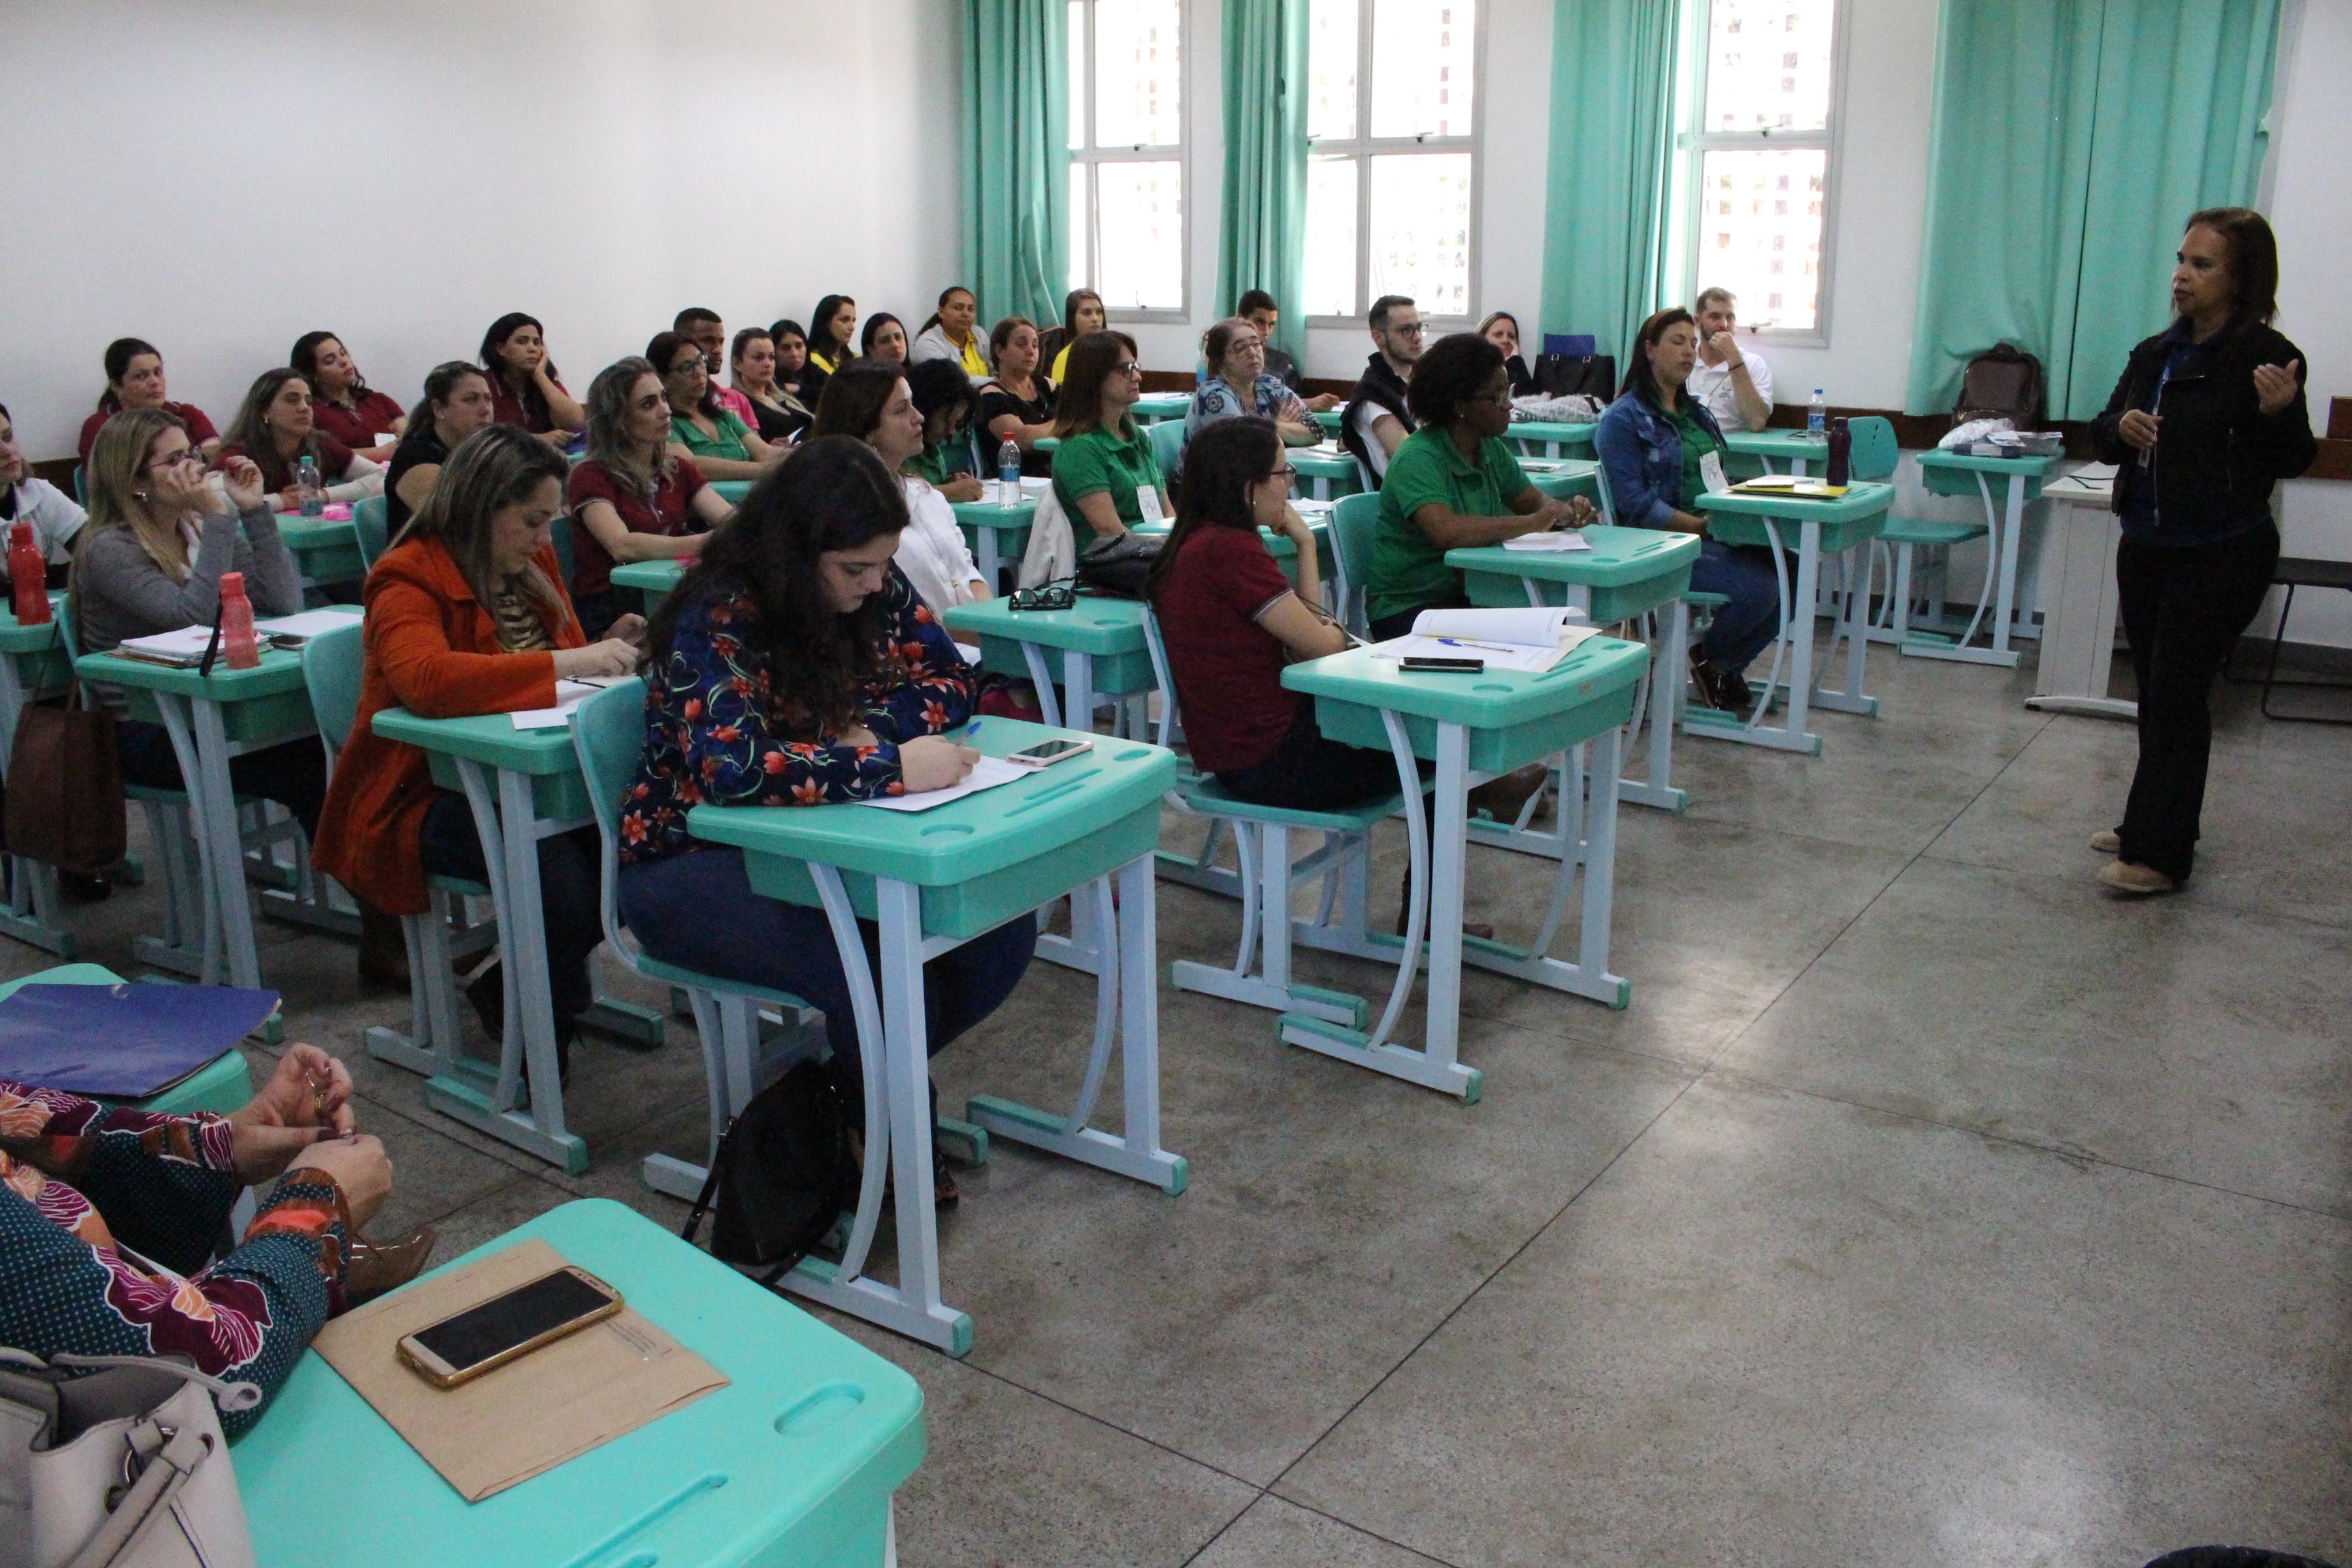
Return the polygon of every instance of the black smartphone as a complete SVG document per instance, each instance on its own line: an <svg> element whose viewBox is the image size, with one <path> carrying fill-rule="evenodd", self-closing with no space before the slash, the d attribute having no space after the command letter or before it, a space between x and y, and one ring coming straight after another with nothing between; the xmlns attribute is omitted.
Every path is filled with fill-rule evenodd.
<svg viewBox="0 0 2352 1568"><path fill-rule="evenodd" d="M1400 662L1404 672L1446 673L1483 673L1486 667L1484 659L1433 657L1407 657Z"/></svg>
<svg viewBox="0 0 2352 1568"><path fill-rule="evenodd" d="M395 1349L402 1361L438 1387L455 1387L622 1310L625 1302L617 1291L583 1270L567 1266L400 1339Z"/></svg>

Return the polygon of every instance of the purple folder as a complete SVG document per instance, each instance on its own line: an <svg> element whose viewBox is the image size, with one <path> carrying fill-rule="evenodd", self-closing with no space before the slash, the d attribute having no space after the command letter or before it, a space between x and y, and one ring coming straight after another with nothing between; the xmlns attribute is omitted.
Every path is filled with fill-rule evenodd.
<svg viewBox="0 0 2352 1568"><path fill-rule="evenodd" d="M229 1051L276 1011L280 998L276 991L153 983L119 983L112 984L27 984L0 1003L0 1079L72 1093L119 1100L145 1100Z"/></svg>

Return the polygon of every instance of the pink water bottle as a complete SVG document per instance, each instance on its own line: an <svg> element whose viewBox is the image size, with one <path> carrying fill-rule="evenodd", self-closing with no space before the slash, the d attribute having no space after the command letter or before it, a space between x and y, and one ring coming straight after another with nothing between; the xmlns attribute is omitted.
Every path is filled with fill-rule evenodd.
<svg viewBox="0 0 2352 1568"><path fill-rule="evenodd" d="M247 669L257 668L259 660L253 610L246 593L243 574L233 572L223 574L219 584L222 651L229 669Z"/></svg>
<svg viewBox="0 0 2352 1568"><path fill-rule="evenodd" d="M22 626L47 624L52 619L51 607L46 590L46 562L35 539L30 522L19 521L11 527L8 558L13 592L15 619Z"/></svg>

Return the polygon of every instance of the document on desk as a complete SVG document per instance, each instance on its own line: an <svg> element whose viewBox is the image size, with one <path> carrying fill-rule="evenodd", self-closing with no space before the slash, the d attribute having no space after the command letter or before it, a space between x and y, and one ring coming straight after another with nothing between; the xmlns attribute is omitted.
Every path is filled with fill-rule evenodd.
<svg viewBox="0 0 2352 1568"><path fill-rule="evenodd" d="M575 680L560 678L556 682L557 706L546 709L513 711L510 715L514 727L520 730L568 726L572 713L583 700L602 688L602 680Z"/></svg>
<svg viewBox="0 0 2352 1568"><path fill-rule="evenodd" d="M469 1502L481 1500L661 1417L730 1383L727 1376L630 1308L454 1388L438 1389L397 1359L398 1340L564 1267L567 1260L544 1242L534 1238L373 1301L330 1322L311 1342L319 1353L436 1471Z"/></svg>
<svg viewBox="0 0 2352 1568"><path fill-rule="evenodd" d="M1592 546L1580 531L1568 530L1540 531L1512 537L1504 541L1503 547L1507 550L1525 552L1591 552Z"/></svg>
<svg viewBox="0 0 2352 1568"><path fill-rule="evenodd" d="M1597 633L1597 628L1571 623L1576 613L1561 608L1498 609L1429 610L1417 615L1412 634L1369 647L1374 658L1401 660L1409 658L1479 658L1490 668L1540 673L1552 668L1571 649Z"/></svg>
<svg viewBox="0 0 2352 1568"><path fill-rule="evenodd" d="M857 804L902 812L922 812L1011 782L1039 771L1001 759L982 756L961 783L950 787L916 794L867 799Z"/></svg>
<svg viewBox="0 0 2352 1568"><path fill-rule="evenodd" d="M275 639L287 638L306 640L310 637L349 626L362 620L362 614L358 606L331 606L286 616L256 620L256 630Z"/></svg>

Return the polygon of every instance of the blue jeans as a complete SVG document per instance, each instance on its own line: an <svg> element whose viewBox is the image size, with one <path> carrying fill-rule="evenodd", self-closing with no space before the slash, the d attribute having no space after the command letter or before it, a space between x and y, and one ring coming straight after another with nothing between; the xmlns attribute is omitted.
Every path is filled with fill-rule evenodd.
<svg viewBox="0 0 2352 1568"><path fill-rule="evenodd" d="M853 1126L862 1126L865 1110L860 1042L847 980L824 910L765 898L750 888L740 850L715 847L620 868L619 902L623 920L649 954L665 962L725 979L792 993L824 1013L835 1082ZM924 967L928 1050L932 1055L997 1010L1017 984L1035 951L1035 921L1026 913L929 962ZM867 960L879 980L878 930L861 920Z"/></svg>
<svg viewBox="0 0 2352 1568"><path fill-rule="evenodd" d="M1732 546L1706 538L1692 571L1691 588L1695 591L1727 595L1729 602L1717 609L1702 644L1708 658L1718 668L1740 674L1777 636L1779 627L1779 587L1771 552L1768 547L1752 545Z"/></svg>

